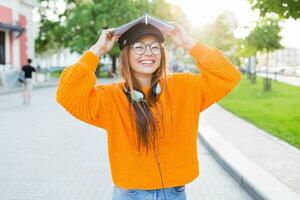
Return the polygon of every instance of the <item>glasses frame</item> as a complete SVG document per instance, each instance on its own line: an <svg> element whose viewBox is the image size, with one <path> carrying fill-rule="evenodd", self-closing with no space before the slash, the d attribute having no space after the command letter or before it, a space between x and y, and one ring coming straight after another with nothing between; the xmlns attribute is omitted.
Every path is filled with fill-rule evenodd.
<svg viewBox="0 0 300 200"><path fill-rule="evenodd" d="M161 46L160 42L156 41L149 44L145 44L144 42L138 41L140 42L136 42L131 45L130 44L130 48L132 48L135 54L139 55L143 55L145 54L147 50L147 46L149 46L150 50L150 52L154 55L160 55L161 53L162 46ZM141 54L139 54L135 51L134 46L136 43L141 43L145 45L145 49L143 53ZM154 43L158 43L159 45L159 53L157 54L153 53L151 47Z"/></svg>

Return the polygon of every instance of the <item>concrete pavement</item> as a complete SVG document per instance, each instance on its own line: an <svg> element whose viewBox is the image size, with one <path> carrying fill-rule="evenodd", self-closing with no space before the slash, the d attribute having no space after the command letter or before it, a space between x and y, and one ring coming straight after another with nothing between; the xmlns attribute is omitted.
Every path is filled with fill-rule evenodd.
<svg viewBox="0 0 300 200"><path fill-rule="evenodd" d="M44 82L38 82L34 84L33 89L45 88L50 87L56 87L58 82L58 79L51 79L51 80ZM8 89L2 86L0 86L0 95L8 94L13 93L22 92L22 87L10 89Z"/></svg>

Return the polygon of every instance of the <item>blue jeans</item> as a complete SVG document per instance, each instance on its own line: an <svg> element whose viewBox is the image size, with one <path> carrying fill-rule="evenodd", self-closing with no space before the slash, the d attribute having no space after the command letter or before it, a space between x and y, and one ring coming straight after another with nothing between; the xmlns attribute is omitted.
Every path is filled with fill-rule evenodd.
<svg viewBox="0 0 300 200"><path fill-rule="evenodd" d="M115 185L114 186L112 200L165 200L166 197L166 200L186 200L185 185L178 186L167 188L164 189L165 193L165 199L163 189L146 190L134 189L127 189L119 187Z"/></svg>

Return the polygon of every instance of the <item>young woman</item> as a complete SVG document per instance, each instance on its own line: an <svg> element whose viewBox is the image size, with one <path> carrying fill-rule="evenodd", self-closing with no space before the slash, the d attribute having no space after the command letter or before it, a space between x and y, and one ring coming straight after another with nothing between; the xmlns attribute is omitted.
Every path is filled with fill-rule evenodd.
<svg viewBox="0 0 300 200"><path fill-rule="evenodd" d="M113 29L108 29L103 31L98 41L87 50L76 63L66 68L62 73L57 92L56 99L66 110L78 119L101 128L107 129L108 148L111 171L114 184L113 200L142 200L150 198L157 199L180 200L186 199L185 185L195 179L199 174L197 147L198 124L200 113L212 104L220 100L226 95L237 85L241 78L241 74L236 68L224 55L221 51L216 48L207 46L191 37L180 25L173 23L176 27L174 31L167 34L173 41L177 45L184 48L195 59L197 66L200 70L201 74L183 73L175 73L169 74L165 49L163 45L164 35L160 30L151 25L137 24L120 36L113 36ZM110 51L117 39L121 50L119 61L122 80L116 83L96 85L95 69L99 63L99 58Z"/></svg>

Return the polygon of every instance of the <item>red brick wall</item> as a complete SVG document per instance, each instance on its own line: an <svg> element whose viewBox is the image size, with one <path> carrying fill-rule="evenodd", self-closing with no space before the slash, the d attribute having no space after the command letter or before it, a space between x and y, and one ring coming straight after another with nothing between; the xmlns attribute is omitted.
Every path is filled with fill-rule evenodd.
<svg viewBox="0 0 300 200"><path fill-rule="evenodd" d="M3 23L9 24L13 24L13 16L12 9L8 8L4 6L0 5L0 22ZM13 50L12 52L13 46L13 42L12 35L10 32L10 43L9 41L10 49L10 56L11 64L13 64ZM8 62L7 59L6 62ZM6 54L8 53L7 51Z"/></svg>
<svg viewBox="0 0 300 200"><path fill-rule="evenodd" d="M25 16L21 15L19 15L19 22L21 27L24 28L25 28L25 30L21 35L19 39L20 39L20 64L23 65L27 64L27 47L28 49L27 44L27 30L26 26L27 24L27 20Z"/></svg>
<svg viewBox="0 0 300 200"><path fill-rule="evenodd" d="M12 12L12 10L11 9L4 6L0 5L0 22L4 23L11 24L13 23Z"/></svg>
<svg viewBox="0 0 300 200"><path fill-rule="evenodd" d="M13 54L13 33L11 32L9 33L10 41L9 39L10 51L10 59L12 66L14 62L13 61L13 57L14 59Z"/></svg>

